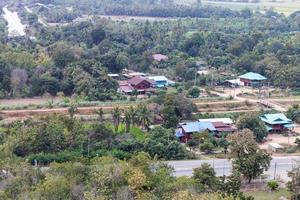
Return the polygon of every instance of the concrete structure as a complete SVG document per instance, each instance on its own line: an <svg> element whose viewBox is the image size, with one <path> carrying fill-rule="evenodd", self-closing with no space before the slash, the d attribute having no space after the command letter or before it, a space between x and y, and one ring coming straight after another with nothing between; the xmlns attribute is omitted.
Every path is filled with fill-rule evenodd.
<svg viewBox="0 0 300 200"><path fill-rule="evenodd" d="M269 143L268 145L268 149L272 151L272 152L276 152L281 151L285 148L277 143Z"/></svg>

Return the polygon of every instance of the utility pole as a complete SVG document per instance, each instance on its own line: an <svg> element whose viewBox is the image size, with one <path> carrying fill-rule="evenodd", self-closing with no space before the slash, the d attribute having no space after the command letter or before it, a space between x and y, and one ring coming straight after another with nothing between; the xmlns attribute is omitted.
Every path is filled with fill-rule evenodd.
<svg viewBox="0 0 300 200"><path fill-rule="evenodd" d="M276 178L276 174L277 166L277 162L275 162L274 175L274 181Z"/></svg>

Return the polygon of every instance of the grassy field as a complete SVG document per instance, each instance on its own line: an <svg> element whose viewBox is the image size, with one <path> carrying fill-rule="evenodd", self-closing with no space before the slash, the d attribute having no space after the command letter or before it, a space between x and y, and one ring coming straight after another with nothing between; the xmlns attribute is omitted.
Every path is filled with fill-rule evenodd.
<svg viewBox="0 0 300 200"><path fill-rule="evenodd" d="M245 192L246 195L253 196L255 200L277 200L281 197L284 197L289 199L291 197L291 193L284 189L280 189L277 191L272 192L268 191L257 191Z"/></svg>
<svg viewBox="0 0 300 200"><path fill-rule="evenodd" d="M202 4L205 5L210 5L226 7L232 9L236 10L240 10L245 8L249 8L253 10L265 11L266 10L270 8L272 8L276 11L280 13L282 13L286 15L289 15L294 12L300 10L300 0L260 0L260 2L256 3L248 3L231 1L231 2L211 0L202 0ZM175 1L179 4L192 5L194 4L196 0L177 0Z"/></svg>

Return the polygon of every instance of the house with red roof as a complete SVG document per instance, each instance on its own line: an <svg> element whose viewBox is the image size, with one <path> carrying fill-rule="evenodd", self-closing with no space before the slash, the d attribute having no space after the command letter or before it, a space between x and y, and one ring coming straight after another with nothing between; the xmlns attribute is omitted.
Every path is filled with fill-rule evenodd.
<svg viewBox="0 0 300 200"><path fill-rule="evenodd" d="M130 94L135 90L139 92L141 94L143 94L147 92L154 92L155 90L155 84L156 84L154 80L149 79L145 77L137 76L134 77L126 81L120 81L119 84L119 92L125 94Z"/></svg>

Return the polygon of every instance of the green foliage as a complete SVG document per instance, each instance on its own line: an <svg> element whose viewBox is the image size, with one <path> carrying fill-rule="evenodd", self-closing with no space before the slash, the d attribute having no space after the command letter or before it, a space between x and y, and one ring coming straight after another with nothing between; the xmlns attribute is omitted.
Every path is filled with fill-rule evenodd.
<svg viewBox="0 0 300 200"><path fill-rule="evenodd" d="M229 155L232 160L233 169L241 173L244 177L249 183L255 178L256 178L269 168L271 159L272 159L270 155L263 150L259 149L259 148L255 140L252 132L248 129L244 129L244 130L237 132L233 134L229 135L228 139L230 144L229 149L230 154Z"/></svg>
<svg viewBox="0 0 300 200"><path fill-rule="evenodd" d="M237 125L238 129L242 130L243 129L250 129L253 133L255 137L257 142L262 142L267 135L268 133L264 124L259 118L260 117L256 114L247 113L239 117L237 121Z"/></svg>
<svg viewBox="0 0 300 200"><path fill-rule="evenodd" d="M194 98L198 98L200 94L200 89L197 87L191 87L193 88L189 89L188 93L189 95L190 96Z"/></svg>
<svg viewBox="0 0 300 200"><path fill-rule="evenodd" d="M278 182L275 180L271 180L273 181L269 181L267 184L268 188L273 191L277 190L279 186Z"/></svg>

